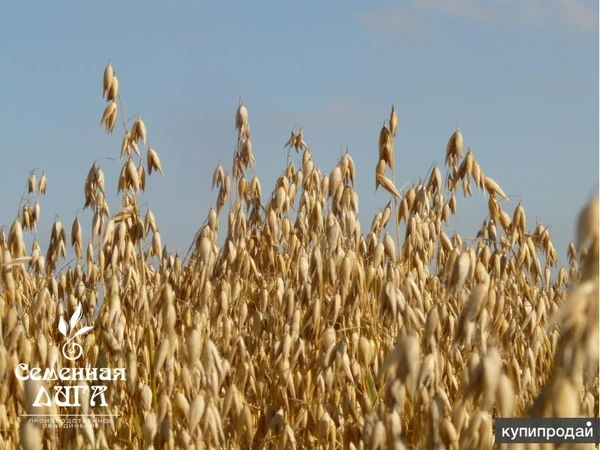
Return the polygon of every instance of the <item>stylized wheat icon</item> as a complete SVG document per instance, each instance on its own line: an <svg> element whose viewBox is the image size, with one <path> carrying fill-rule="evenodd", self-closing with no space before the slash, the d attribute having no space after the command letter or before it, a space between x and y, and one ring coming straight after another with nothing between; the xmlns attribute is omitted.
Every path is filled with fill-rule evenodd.
<svg viewBox="0 0 600 450"><path fill-rule="evenodd" d="M93 326L87 326L83 327L70 337L69 336L74 328L83 316L81 304L79 304L70 319L68 325L65 319L61 316L58 326L58 329L61 334L68 338L66 342L63 345L61 350L64 357L69 360L74 361L83 355L83 347L78 343L72 341L78 336L86 334L93 329ZM72 354L76 352L75 356L69 356L68 353Z"/></svg>

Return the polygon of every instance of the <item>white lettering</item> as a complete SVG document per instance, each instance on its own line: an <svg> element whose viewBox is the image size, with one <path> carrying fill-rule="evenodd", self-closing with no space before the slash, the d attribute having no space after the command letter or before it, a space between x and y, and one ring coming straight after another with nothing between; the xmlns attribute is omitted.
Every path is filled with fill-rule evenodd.
<svg viewBox="0 0 600 450"><path fill-rule="evenodd" d="M15 369L15 375L17 379L22 381L27 380L29 377L28 371L29 373L28 365L24 363L20 363ZM22 374L24 371L25 375Z"/></svg>
<svg viewBox="0 0 600 450"><path fill-rule="evenodd" d="M100 407L101 406L105 407L108 406L108 405L104 396L104 392L107 390L107 386L93 386L91 387L92 391L92 395L90 399L90 406L95 406L96 402L95 398L100 395L101 401Z"/></svg>
<svg viewBox="0 0 600 450"><path fill-rule="evenodd" d="M567 427L565 431L565 438L570 438L575 439L574 432L574 431L573 427Z"/></svg>
<svg viewBox="0 0 600 450"><path fill-rule="evenodd" d="M55 369L53 368L47 368L45 372L43 378L45 380L52 381L56 381L58 380L58 376Z"/></svg>
<svg viewBox="0 0 600 450"><path fill-rule="evenodd" d="M33 404L33 407L39 407L43 406L50 407L52 404L50 396L44 387L42 386L39 391Z"/></svg>

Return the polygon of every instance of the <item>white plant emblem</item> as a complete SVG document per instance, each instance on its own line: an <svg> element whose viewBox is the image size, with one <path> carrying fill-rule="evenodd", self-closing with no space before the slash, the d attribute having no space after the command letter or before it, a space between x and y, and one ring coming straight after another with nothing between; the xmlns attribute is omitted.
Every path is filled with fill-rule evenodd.
<svg viewBox="0 0 600 450"><path fill-rule="evenodd" d="M81 304L79 304L70 319L68 325L65 319L61 316L58 326L58 329L61 334L68 338L66 342L63 345L61 349L63 356L67 359L73 361L82 356L83 352L83 348L79 343L73 342L73 339L77 337L85 334L92 330L94 326L87 326L83 327L70 337L71 332L83 316ZM75 356L69 356L69 354L75 354Z"/></svg>

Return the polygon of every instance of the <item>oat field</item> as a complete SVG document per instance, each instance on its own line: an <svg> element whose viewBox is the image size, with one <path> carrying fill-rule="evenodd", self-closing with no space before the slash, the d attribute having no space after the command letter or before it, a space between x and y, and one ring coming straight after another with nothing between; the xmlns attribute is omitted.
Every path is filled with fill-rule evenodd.
<svg viewBox="0 0 600 450"><path fill-rule="evenodd" d="M402 137L397 110L393 108L373 146L372 168L356 168L350 153L342 154L335 168L318 169L302 131L295 128L284 147L289 159L275 185L263 187L254 172L250 106L239 103L230 140L237 143L231 165L219 165L199 189L213 189L216 198L187 255L176 256L161 244L160 222L185 218L154 217L151 207L138 201L148 182L159 183L163 169L158 151L147 144L153 126L139 117L127 123L119 82L110 62L103 75L104 103L98 114L107 133L122 136L122 146L113 150L123 166L118 179L105 179L101 165L85 168L84 213L93 218L91 230L84 231L75 211L73 224L54 220L49 243L31 239L55 173L30 172L18 217L0 231L0 448L5 449L388 449L489 449L494 443L493 420L498 417L598 417L598 197L583 199L575 236L568 249L555 249L547 224L533 222L521 204L504 193L499 180L488 178L458 129L438 148L445 153L445 167L434 167L418 182L396 179L394 143ZM466 240L447 226L465 196L484 196L487 200L478 237ZM353 185L357 177L372 177L375 187L390 196L365 230L358 221L359 199ZM121 196L120 210L109 210L108 193ZM101 419L98 426L73 424L76 418ZM558 267L558 253L568 250L568 267ZM66 265L67 252L74 252L75 262Z"/></svg>

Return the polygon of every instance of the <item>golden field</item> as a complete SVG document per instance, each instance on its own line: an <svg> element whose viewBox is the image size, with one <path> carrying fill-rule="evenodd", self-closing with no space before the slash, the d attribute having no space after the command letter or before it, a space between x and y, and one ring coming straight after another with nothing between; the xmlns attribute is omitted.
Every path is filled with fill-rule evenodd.
<svg viewBox="0 0 600 450"><path fill-rule="evenodd" d="M343 154L334 168L324 172L315 165L301 130L293 131L286 145L289 161L269 194L256 178L248 109L241 103L235 114L236 147L231 167L217 166L212 182L217 198L186 257L171 255L161 242L158 218L137 200L148 182L163 171L158 152L147 144L148 129L141 117L127 124L117 77L110 62L102 77L106 104L101 121L108 133L122 133L119 180L105 180L101 166L94 164L88 171L84 189L85 207L93 215L91 239L85 240L79 219L68 225L55 220L49 242L25 244L39 218L44 192L52 186L50 174L30 173L27 190L32 201L21 201L20 216L0 234L0 313L0 448L57 449L349 448L354 449L488 449L494 444L493 420L498 417L598 417L598 196L581 206L576 235L568 250L569 267L561 267L547 226L531 223L522 205L509 202L498 181L487 176L457 129L445 144L445 167L433 167L422 181L399 190L395 175L398 116L394 107L381 130L371 173L357 173L351 154ZM485 195L488 205L478 237L468 240L448 231L448 222L457 212L461 197ZM372 176L376 187L387 192L390 199L373 218L370 229L363 229L357 218L359 199L353 185L356 177ZM125 379L34 379L20 379L22 364L60 373L82 374L85 368L124 369ZM38 395L60 385L81 387L80 398L63 407ZM94 418L113 417L97 427L68 427L74 414ZM106 405L90 402L91 386L104 386ZM107 191L121 196L120 211L109 211ZM30 419L34 413L52 421L52 428ZM73 251L77 261L62 268L68 251ZM510 448L543 448L538 444ZM289 153L299 153L295 163Z"/></svg>

